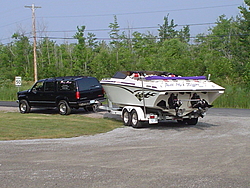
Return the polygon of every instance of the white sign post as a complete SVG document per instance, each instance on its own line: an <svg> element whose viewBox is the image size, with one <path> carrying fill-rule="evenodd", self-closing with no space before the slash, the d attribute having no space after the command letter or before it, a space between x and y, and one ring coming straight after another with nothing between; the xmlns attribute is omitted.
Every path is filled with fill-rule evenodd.
<svg viewBox="0 0 250 188"><path fill-rule="evenodd" d="M18 87L18 92L19 90L19 86L20 88L22 84L22 80L21 77L17 76L15 78L15 86Z"/></svg>

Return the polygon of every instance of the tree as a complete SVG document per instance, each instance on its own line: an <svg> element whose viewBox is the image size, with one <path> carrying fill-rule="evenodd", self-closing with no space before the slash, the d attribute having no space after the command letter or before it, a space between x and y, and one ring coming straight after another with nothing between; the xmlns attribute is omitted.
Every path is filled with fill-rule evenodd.
<svg viewBox="0 0 250 188"><path fill-rule="evenodd" d="M87 36L87 46L92 49L93 49L93 50L97 48L98 44L97 40L96 42L97 39L95 34L93 33L88 33Z"/></svg>
<svg viewBox="0 0 250 188"><path fill-rule="evenodd" d="M248 86L250 90L250 72L249 68L250 60L250 33L249 35L250 27L250 0L245 0L245 2L246 6L240 6L239 8L242 16L239 20L239 27L238 25L239 31L239 35L240 49L238 57L239 62L238 64L239 70L242 74L244 81Z"/></svg>
<svg viewBox="0 0 250 188"><path fill-rule="evenodd" d="M78 40L78 44L82 47L84 48L85 46L85 42L86 38L84 36L84 32L86 28L86 26L80 26L82 27L77 26L77 32L74 36L74 38Z"/></svg>
<svg viewBox="0 0 250 188"><path fill-rule="evenodd" d="M118 24L116 15L114 15L114 22L112 23L110 23L109 27L111 30L109 33L109 35L112 40L110 43L111 44L112 44L116 46L118 45L119 33L119 24Z"/></svg>
<svg viewBox="0 0 250 188"><path fill-rule="evenodd" d="M54 50L54 48L55 42L51 41L47 38L45 38L37 42L37 58L39 63L38 66L38 74L39 78L53 77L56 76L57 71L58 69L56 66L57 61L56 60L56 55L57 55Z"/></svg>
<svg viewBox="0 0 250 188"><path fill-rule="evenodd" d="M10 63L10 68L11 66L14 75L27 76L31 76L31 73L33 69L31 64L32 54L32 48L29 42L29 39L23 34L19 33L15 33L11 36L14 40L14 42L10 45L9 46L9 50L10 50L12 55L12 59Z"/></svg>
<svg viewBox="0 0 250 188"><path fill-rule="evenodd" d="M233 18L228 18L227 19L225 15L221 15L218 19L215 26L209 29L209 34L206 36L198 36L199 45L195 48L200 52L199 55L200 58L203 62L203 69L205 74L212 74L214 78L218 77L216 78L223 80L228 80L232 83L238 81L237 79L240 75L239 71L237 71L237 56L236 56L238 49L239 42L238 41L238 36L237 21Z"/></svg>
<svg viewBox="0 0 250 188"><path fill-rule="evenodd" d="M162 42L167 39L171 39L176 37L178 33L175 29L175 27L178 25L174 24L174 20L172 19L169 25L168 16L170 15L168 15L164 17L164 21L163 25L158 25L161 27L158 29L159 33L159 37L161 42Z"/></svg>
<svg viewBox="0 0 250 188"><path fill-rule="evenodd" d="M183 29L180 30L178 34L178 39L179 37L181 41L184 42L188 43L190 40L190 29L188 25L186 26L184 26Z"/></svg>
<svg viewBox="0 0 250 188"><path fill-rule="evenodd" d="M131 35L133 36L132 42L134 57L136 58L134 61L134 67L139 70L150 70L155 68L154 64L157 60L155 59L158 54L157 52L158 50L157 37L152 34L149 32L145 34L143 33L135 32Z"/></svg>
<svg viewBox="0 0 250 188"><path fill-rule="evenodd" d="M84 26L80 26L82 27L77 26L77 32L74 36L74 38L78 40L78 43L75 48L74 53L73 67L72 67L75 73L75 75L87 74L88 70L88 67L86 59L87 54L86 53L86 39L84 36L84 32L86 27Z"/></svg>

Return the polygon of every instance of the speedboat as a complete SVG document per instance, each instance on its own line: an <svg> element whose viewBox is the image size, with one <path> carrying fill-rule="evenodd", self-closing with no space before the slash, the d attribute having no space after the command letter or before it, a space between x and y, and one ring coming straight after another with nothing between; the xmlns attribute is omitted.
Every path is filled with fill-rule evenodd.
<svg viewBox="0 0 250 188"><path fill-rule="evenodd" d="M190 118L188 119L194 118L203 117L208 108L212 107L212 104L224 91L226 89L212 82L204 76L196 76L184 77L171 73L159 71L119 71L111 78L105 78L100 81L104 89L109 100L114 104L122 108L126 106L130 106L141 107L146 113L155 112L159 114L159 116L166 116L177 119Z"/></svg>

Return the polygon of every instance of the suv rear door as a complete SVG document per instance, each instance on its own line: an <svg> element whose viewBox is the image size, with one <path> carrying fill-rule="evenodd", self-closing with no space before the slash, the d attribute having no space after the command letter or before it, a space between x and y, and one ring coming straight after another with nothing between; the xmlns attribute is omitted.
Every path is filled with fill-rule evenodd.
<svg viewBox="0 0 250 188"><path fill-rule="evenodd" d="M76 104L76 90L75 81L73 80L68 80L67 79L63 80L57 81L57 97L67 98L70 102L75 102Z"/></svg>
<svg viewBox="0 0 250 188"><path fill-rule="evenodd" d="M77 79L78 90L80 93L80 100L83 101L89 101L97 99L103 97L103 90L101 85L97 79L93 77L85 77L87 78L82 78L78 80Z"/></svg>

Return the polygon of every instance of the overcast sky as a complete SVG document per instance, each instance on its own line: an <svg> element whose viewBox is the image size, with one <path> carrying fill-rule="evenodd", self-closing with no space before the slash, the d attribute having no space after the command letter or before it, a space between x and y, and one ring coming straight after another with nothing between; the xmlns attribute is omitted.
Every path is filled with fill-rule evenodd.
<svg viewBox="0 0 250 188"><path fill-rule="evenodd" d="M207 33L208 28L213 26L213 24L217 20L220 15L225 14L228 18L237 16L239 12L238 6L244 5L244 0L7 0L0 0L1 4L0 15L1 15L0 24L0 43L5 44L11 41L11 36L16 32L27 33L26 36L32 36L31 32L32 28L31 9L23 7L33 4L42 8L36 8L36 24L37 36L44 36L58 38L57 41L61 42L67 40L69 43L74 41L70 39L59 39L62 38L71 38L76 32L76 27L86 25L86 32L95 33L97 38L102 39L108 38L109 26L114 20L114 15L118 16L117 17L120 28L131 28L131 31L138 31L142 33L149 31L156 35L158 34L157 30L163 23L163 17L169 14L169 18L174 20L177 25L190 25L191 35L194 36L200 33Z"/></svg>

